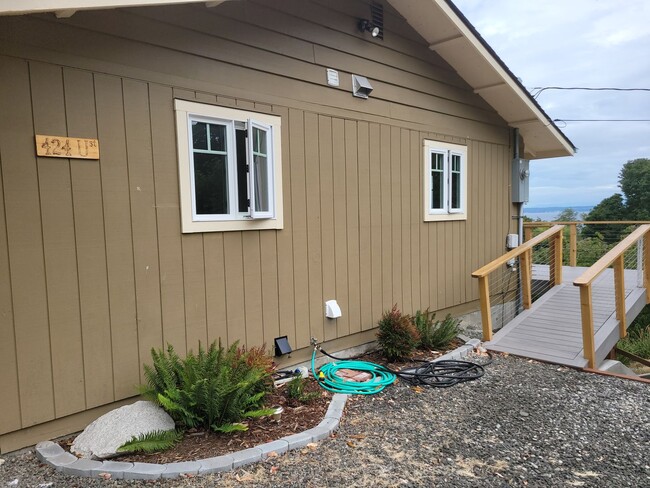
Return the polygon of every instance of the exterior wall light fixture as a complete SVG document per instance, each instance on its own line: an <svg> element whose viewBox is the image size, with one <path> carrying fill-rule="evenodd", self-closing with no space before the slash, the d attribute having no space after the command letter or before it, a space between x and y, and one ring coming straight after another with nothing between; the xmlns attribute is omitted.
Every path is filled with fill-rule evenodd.
<svg viewBox="0 0 650 488"><path fill-rule="evenodd" d="M379 37L380 32L380 27L375 25L370 21L366 19L360 19L358 25L359 30L362 32L370 32L373 38Z"/></svg>

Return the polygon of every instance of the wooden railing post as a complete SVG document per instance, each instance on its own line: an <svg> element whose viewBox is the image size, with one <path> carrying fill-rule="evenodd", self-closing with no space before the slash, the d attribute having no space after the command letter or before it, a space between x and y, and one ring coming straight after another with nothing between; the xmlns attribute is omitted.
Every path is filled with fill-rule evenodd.
<svg viewBox="0 0 650 488"><path fill-rule="evenodd" d="M524 242L526 242L532 239L532 235L533 229L530 227L524 227Z"/></svg>
<svg viewBox="0 0 650 488"><path fill-rule="evenodd" d="M627 332L626 319L625 294L625 280L624 275L625 269L624 258L624 254L621 254L614 263L615 300L616 306L616 317L619 322L619 327L620 337L624 338Z"/></svg>
<svg viewBox="0 0 650 488"><path fill-rule="evenodd" d="M581 317L582 319L582 331L584 355L588 362L588 368L595 368L594 328L591 289L591 285L580 286Z"/></svg>
<svg viewBox="0 0 650 488"><path fill-rule="evenodd" d="M492 338L492 331L491 308L489 290L489 286L488 275L479 278L479 290L481 313L483 336L483 341L490 341Z"/></svg>
<svg viewBox="0 0 650 488"><path fill-rule="evenodd" d="M522 290L522 303L524 309L530 309L532 304L531 283L531 271L532 251L529 249L523 253L520 257L521 280Z"/></svg>
<svg viewBox="0 0 650 488"><path fill-rule="evenodd" d="M572 268L577 266L577 224L570 224L570 231L569 254L569 264Z"/></svg>
<svg viewBox="0 0 650 488"><path fill-rule="evenodd" d="M549 263L549 274L550 282L555 286L562 284L562 250L563 232L558 232L550 241L551 246L550 251L552 258L551 257L552 262Z"/></svg>

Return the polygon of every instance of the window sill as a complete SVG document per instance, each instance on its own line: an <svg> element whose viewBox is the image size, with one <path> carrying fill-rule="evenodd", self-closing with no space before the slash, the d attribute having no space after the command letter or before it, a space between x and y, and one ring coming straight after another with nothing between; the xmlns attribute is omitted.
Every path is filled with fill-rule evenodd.
<svg viewBox="0 0 650 488"><path fill-rule="evenodd" d="M453 214L426 214L424 217L424 221L427 222L452 221L467 221L467 213L455 213Z"/></svg>
<svg viewBox="0 0 650 488"><path fill-rule="evenodd" d="M242 220L220 221L192 221L188 222L184 221L182 225L182 233L188 233L221 232L236 231L265 230L279 230L283 229L283 218L277 218L275 219L252 219Z"/></svg>

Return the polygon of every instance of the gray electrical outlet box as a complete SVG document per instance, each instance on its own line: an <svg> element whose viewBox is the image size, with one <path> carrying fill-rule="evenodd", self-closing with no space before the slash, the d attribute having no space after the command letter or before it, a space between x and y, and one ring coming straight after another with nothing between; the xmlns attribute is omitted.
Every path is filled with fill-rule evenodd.
<svg viewBox="0 0 650 488"><path fill-rule="evenodd" d="M525 203L529 201L529 183L530 177L529 160L518 158L512 160L512 203Z"/></svg>

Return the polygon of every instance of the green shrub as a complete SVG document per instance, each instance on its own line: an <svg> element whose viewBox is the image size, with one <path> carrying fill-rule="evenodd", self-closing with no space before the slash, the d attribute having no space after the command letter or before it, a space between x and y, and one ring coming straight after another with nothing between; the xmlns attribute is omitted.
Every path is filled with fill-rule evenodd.
<svg viewBox="0 0 650 488"><path fill-rule="evenodd" d="M287 395L291 398L296 400L300 402L307 403L314 400L320 396L319 392L315 392L305 393L304 390L307 380L300 375L299 375L290 380L287 384Z"/></svg>
<svg viewBox="0 0 650 488"><path fill-rule="evenodd" d="M453 318L448 314L443 321L435 321L435 313L428 309L423 312L418 310L413 318L414 324L420 336L417 347L421 349L433 350L447 346L459 333L459 328L460 320Z"/></svg>
<svg viewBox="0 0 650 488"><path fill-rule="evenodd" d="M185 359L181 359L176 353L171 345L166 346L168 351L151 349L153 365L144 367L147 385L141 387L141 392L144 397L158 403L183 428L201 427L218 431L242 430L245 426L235 427L243 418L258 415L270 415L273 411L269 409L261 409L263 398L270 386L270 358L266 358L263 349L251 349L239 348L237 342L225 350L220 341L218 346L213 342L206 351L199 343L198 354L189 353Z"/></svg>
<svg viewBox="0 0 650 488"><path fill-rule="evenodd" d="M632 330L625 338L620 340L617 345L618 348L645 359L650 359L650 326L646 326L645 329ZM630 359L622 355L618 355L618 359L624 364L629 365L631 361Z"/></svg>
<svg viewBox="0 0 650 488"><path fill-rule="evenodd" d="M419 340L419 334L412 321L408 315L403 315L398 309L396 304L391 311L385 311L379 323L379 330L377 335L379 347L383 355L387 360L392 361L409 356L415 348Z"/></svg>
<svg viewBox="0 0 650 488"><path fill-rule="evenodd" d="M641 332L649 327L650 327L650 305L646 305L637 316L632 323L628 326L628 332L631 336L632 334Z"/></svg>

